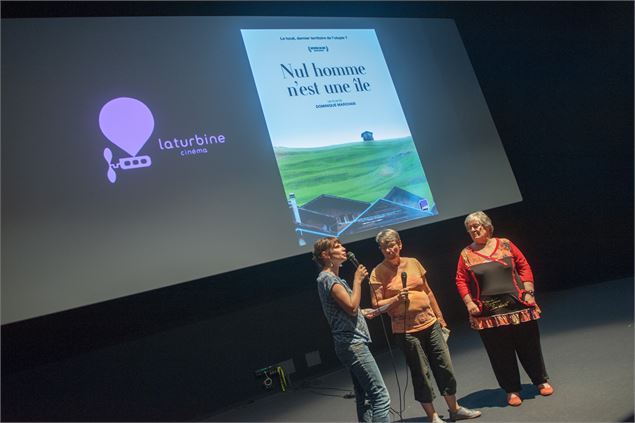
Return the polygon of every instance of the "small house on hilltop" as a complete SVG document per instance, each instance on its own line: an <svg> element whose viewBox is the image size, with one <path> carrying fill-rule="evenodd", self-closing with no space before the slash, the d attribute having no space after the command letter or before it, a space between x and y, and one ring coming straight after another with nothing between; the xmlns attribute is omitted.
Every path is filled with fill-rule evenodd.
<svg viewBox="0 0 635 423"><path fill-rule="evenodd" d="M374 140L373 133L369 131L365 131L363 132L362 132L361 136L364 142L365 141L372 141Z"/></svg>

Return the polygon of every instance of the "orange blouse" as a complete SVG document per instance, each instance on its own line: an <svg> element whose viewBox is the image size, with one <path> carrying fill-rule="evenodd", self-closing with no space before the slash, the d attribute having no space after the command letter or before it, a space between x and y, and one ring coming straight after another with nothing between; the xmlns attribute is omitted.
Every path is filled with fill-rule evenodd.
<svg viewBox="0 0 635 423"><path fill-rule="evenodd" d="M438 320L443 320L440 310L425 277L426 271L419 261L413 258L402 257L400 265L395 267L384 261L374 268L370 277L371 296L375 301L379 301L397 296L403 288L401 276L402 272L407 272L407 287L409 291L409 302L399 304L391 308L388 312L391 318L393 333L405 333L417 332L427 328Z"/></svg>

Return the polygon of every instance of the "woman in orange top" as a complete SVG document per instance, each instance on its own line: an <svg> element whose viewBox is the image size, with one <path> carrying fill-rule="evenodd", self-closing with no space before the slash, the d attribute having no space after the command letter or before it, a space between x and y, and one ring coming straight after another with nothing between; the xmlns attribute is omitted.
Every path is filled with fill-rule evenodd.
<svg viewBox="0 0 635 423"><path fill-rule="evenodd" d="M403 351L412 376L415 399L420 402L430 421L434 423L442 422L433 405L435 394L433 388L432 373L439 390L448 405L451 420L458 420L475 418L481 415L480 411L471 410L458 405L456 398L456 381L448 348L443 336L442 328L447 326L433 293L428 284L425 275L426 271L418 260L400 256L402 245L398 232L387 228L377 235L376 240L384 257L383 261L373 269L370 279L371 289L371 298L374 307L389 305L387 312L391 318L392 330L399 345Z"/></svg>

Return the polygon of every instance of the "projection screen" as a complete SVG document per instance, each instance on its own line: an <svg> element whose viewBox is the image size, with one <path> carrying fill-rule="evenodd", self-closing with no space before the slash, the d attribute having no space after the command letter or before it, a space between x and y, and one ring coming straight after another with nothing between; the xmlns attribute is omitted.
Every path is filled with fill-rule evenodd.
<svg viewBox="0 0 635 423"><path fill-rule="evenodd" d="M384 226L402 230L520 201L519 190L455 23L447 19L309 18L290 17L131 17L123 18L59 18L2 20L2 323L18 321L289 257L309 251L315 238L338 235L344 243L371 238Z"/></svg>

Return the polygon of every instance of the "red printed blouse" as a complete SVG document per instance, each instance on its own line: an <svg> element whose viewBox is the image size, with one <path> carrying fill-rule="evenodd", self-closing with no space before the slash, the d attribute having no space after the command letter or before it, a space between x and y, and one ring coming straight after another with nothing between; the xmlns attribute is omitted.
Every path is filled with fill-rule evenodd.
<svg viewBox="0 0 635 423"><path fill-rule="evenodd" d="M470 323L472 328L477 330L513 324L517 324L540 318L540 308L535 304L530 304L524 301L525 288L524 282L533 282L533 274L527 260L519 249L509 239L495 238L496 246L490 255L484 255L468 246L462 250L459 259L456 276L456 285L461 298L469 294L482 312L477 316L470 315Z"/></svg>

